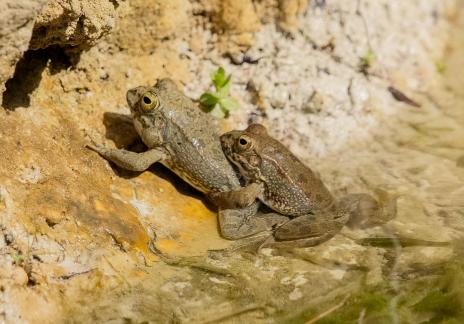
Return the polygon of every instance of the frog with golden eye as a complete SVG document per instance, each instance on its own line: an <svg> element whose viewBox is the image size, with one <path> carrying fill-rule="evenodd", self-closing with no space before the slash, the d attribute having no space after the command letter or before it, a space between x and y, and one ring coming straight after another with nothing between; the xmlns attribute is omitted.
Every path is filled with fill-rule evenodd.
<svg viewBox="0 0 464 324"><path fill-rule="evenodd" d="M394 217L396 213L396 197L383 206L369 194L350 194L338 200L334 198L317 174L304 164L281 143L269 135L266 128L260 124L251 124L247 129L231 131L220 136L222 146L226 156L236 167L242 177L246 182L245 186L235 191L217 193L214 198L223 205L236 208L243 208L254 203L257 199L273 210L283 215L289 216L291 220L277 227L269 238L262 246L281 248L282 247L307 247L316 245L328 240L338 233L347 222L362 224L367 227L369 223L376 225L383 223Z"/></svg>
<svg viewBox="0 0 464 324"><path fill-rule="evenodd" d="M144 171L154 163L161 163L167 167L192 186L210 197L215 204L214 193L238 190L241 186L239 179L235 171L223 153L219 138L219 131L212 116L205 113L177 88L174 82L169 79L161 79L152 87L140 86L128 91L126 95L127 101L131 111L131 118L136 131L149 150L139 153L122 149L108 148L97 145L89 145L88 147L110 161L122 168L134 171ZM218 220L222 236L227 239L234 240L251 236L257 233L270 230L276 226L289 220L288 217L275 213L264 214L258 211L259 201L254 201L243 207L223 207L219 204Z"/></svg>

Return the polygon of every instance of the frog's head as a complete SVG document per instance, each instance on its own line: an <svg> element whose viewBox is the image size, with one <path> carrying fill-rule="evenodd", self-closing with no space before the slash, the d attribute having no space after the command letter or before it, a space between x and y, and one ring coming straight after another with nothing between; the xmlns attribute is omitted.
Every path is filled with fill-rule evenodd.
<svg viewBox="0 0 464 324"><path fill-rule="evenodd" d="M178 91L177 87L174 82L169 79L162 79L157 81L157 82L153 87L141 86L131 89L127 91L126 96L127 102L131 110L131 113L134 119L141 116L151 116L163 108L163 98L165 94L171 92Z"/></svg>
<svg viewBox="0 0 464 324"><path fill-rule="evenodd" d="M238 168L241 175L248 180L259 180L261 177L261 155L262 143L261 139L268 136L266 128L260 124L251 124L248 128L242 131L236 130L223 134L220 138L223 150L227 158Z"/></svg>
<svg viewBox="0 0 464 324"><path fill-rule="evenodd" d="M132 114L133 118L145 115L152 115L160 106L161 102L158 94L155 88L153 87L140 86L135 88L134 88L127 91L126 98Z"/></svg>

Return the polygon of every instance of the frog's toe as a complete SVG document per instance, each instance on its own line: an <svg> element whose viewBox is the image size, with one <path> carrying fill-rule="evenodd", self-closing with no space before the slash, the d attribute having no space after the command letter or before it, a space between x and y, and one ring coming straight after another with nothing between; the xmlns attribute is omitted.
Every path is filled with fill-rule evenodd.
<svg viewBox="0 0 464 324"><path fill-rule="evenodd" d="M106 148L102 146L95 143L91 143L93 144L86 144L85 147L90 150L100 154L104 154L107 150Z"/></svg>
<svg viewBox="0 0 464 324"><path fill-rule="evenodd" d="M88 144L84 146L86 147L84 148L86 148L97 153L100 153L101 149L98 147L94 145Z"/></svg>

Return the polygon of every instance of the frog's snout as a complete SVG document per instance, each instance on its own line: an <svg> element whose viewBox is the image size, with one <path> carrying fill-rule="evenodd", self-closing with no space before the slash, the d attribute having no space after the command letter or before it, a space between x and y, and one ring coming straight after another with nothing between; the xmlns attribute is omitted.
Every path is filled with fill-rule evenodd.
<svg viewBox="0 0 464 324"><path fill-rule="evenodd" d="M230 147L231 141L232 139L230 134L228 133L226 133L222 135L221 134L220 139L221 145L223 149Z"/></svg>
<svg viewBox="0 0 464 324"><path fill-rule="evenodd" d="M139 93L138 88L132 88L134 89L129 89L126 94L126 99L129 106L129 107L133 107L137 102L139 98L138 91Z"/></svg>

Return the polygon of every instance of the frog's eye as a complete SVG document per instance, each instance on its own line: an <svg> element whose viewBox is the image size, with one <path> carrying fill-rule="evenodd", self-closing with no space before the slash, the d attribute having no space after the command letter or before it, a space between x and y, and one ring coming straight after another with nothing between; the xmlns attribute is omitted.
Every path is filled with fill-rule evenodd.
<svg viewBox="0 0 464 324"><path fill-rule="evenodd" d="M243 150L247 150L251 148L252 146L252 139L245 135L243 135L239 137L237 144L238 144L238 148L243 151Z"/></svg>
<svg viewBox="0 0 464 324"><path fill-rule="evenodd" d="M159 106L159 101L157 97L152 93L151 92L148 92L144 93L141 99L140 104L142 110L147 112L156 108Z"/></svg>

